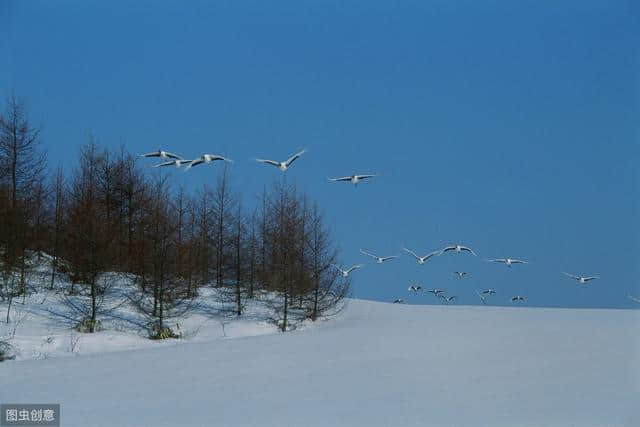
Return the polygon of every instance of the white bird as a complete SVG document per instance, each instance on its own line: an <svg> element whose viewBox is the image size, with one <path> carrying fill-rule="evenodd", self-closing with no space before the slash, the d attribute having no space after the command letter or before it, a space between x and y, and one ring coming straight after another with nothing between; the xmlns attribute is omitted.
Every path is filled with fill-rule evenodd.
<svg viewBox="0 0 640 427"><path fill-rule="evenodd" d="M457 275L459 278L463 278L465 276L469 274L470 273L464 272L456 271L451 274L453 274Z"/></svg>
<svg viewBox="0 0 640 427"><path fill-rule="evenodd" d="M191 161L185 170L189 170L191 168L203 163L208 164L218 160L227 162L232 163L232 160L219 155L209 154L204 154L198 158Z"/></svg>
<svg viewBox="0 0 640 427"><path fill-rule="evenodd" d="M139 157L152 158L157 157L164 158L181 159L181 157L173 153L163 150L159 150L155 152L151 152L139 155Z"/></svg>
<svg viewBox="0 0 640 427"><path fill-rule="evenodd" d="M470 253L475 256L477 256L473 250L471 248L457 244L458 245L453 245L445 247L441 252L443 253L454 250L457 253L461 253L462 251L466 251Z"/></svg>
<svg viewBox="0 0 640 427"><path fill-rule="evenodd" d="M414 252L409 249L405 248L403 248L403 250L414 256L416 259L418 264L422 265L432 257L441 254L441 251L434 251L424 256L420 256L418 255Z"/></svg>
<svg viewBox="0 0 640 427"><path fill-rule="evenodd" d="M396 258L399 256L397 255L383 257L377 256L373 254L367 252L361 249L360 248L360 252L365 255L369 256L375 259L376 259L377 263L381 264L382 263L391 259Z"/></svg>
<svg viewBox="0 0 640 427"><path fill-rule="evenodd" d="M393 303L398 303L403 304L406 302L402 299L400 298L395 300L394 299Z"/></svg>
<svg viewBox="0 0 640 427"><path fill-rule="evenodd" d="M348 277L350 273L354 270L355 270L364 266L363 264L354 265L348 269L347 270L343 270L342 268L337 265L333 264L330 264L334 267L338 270L339 270L342 276L346 278L347 277Z"/></svg>
<svg viewBox="0 0 640 427"><path fill-rule="evenodd" d="M586 284L587 282L600 278L597 276L593 276L589 277L579 276L574 275L564 272L565 275L576 280L581 284Z"/></svg>
<svg viewBox="0 0 640 427"><path fill-rule="evenodd" d="M439 294L445 292L445 290L435 288L437 289L429 289L427 292L433 293L435 296L439 296Z"/></svg>
<svg viewBox="0 0 640 427"><path fill-rule="evenodd" d="M448 303L455 302L456 296L450 296L448 297L444 295L440 295L438 296L442 298Z"/></svg>
<svg viewBox="0 0 640 427"><path fill-rule="evenodd" d="M630 300L640 304L640 298L635 297L630 294L627 294L627 296Z"/></svg>
<svg viewBox="0 0 640 427"><path fill-rule="evenodd" d="M159 168L157 167L175 166L178 168L185 164L188 164L192 162L192 160L175 159L166 162L155 165L152 165L152 167Z"/></svg>
<svg viewBox="0 0 640 427"><path fill-rule="evenodd" d="M422 287L419 285L413 285L408 288L409 293L410 292L417 292L422 290Z"/></svg>
<svg viewBox="0 0 640 427"><path fill-rule="evenodd" d="M364 174L360 175L354 174L354 175L335 178L328 178L329 181L336 182L347 182L347 181L355 185L357 185L360 181L374 177L378 176L374 174Z"/></svg>
<svg viewBox="0 0 640 427"><path fill-rule="evenodd" d="M525 302L526 300L526 298L518 295L511 298L511 301L514 302Z"/></svg>
<svg viewBox="0 0 640 427"><path fill-rule="evenodd" d="M495 295L496 293L496 291L492 289L485 289L487 290L483 290L482 293L486 295Z"/></svg>
<svg viewBox="0 0 640 427"><path fill-rule="evenodd" d="M285 172L290 166L293 162L306 152L306 150L302 150L292 156L288 159L284 161L280 162L272 160L264 159L256 159L256 161L267 164L277 167L280 171Z"/></svg>
<svg viewBox="0 0 640 427"><path fill-rule="evenodd" d="M510 267L514 264L527 264L527 262L522 260L507 258L501 258L499 259L488 259L485 261L490 262L499 263L503 263L509 267Z"/></svg>
<svg viewBox="0 0 640 427"><path fill-rule="evenodd" d="M481 300L483 304L486 304L486 296L482 294L478 291L476 289L476 293Z"/></svg>

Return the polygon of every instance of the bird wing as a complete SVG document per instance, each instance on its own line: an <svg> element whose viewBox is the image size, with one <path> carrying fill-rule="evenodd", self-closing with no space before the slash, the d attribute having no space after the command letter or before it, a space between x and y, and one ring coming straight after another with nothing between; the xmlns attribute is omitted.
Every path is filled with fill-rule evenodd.
<svg viewBox="0 0 640 427"><path fill-rule="evenodd" d="M567 276L576 280L580 280L580 277L564 272L562 273L565 274Z"/></svg>
<svg viewBox="0 0 640 427"><path fill-rule="evenodd" d="M442 254L442 251L437 250L430 253L425 256L424 257L425 260L429 259L434 256L438 256Z"/></svg>
<svg viewBox="0 0 640 427"><path fill-rule="evenodd" d="M635 297L630 294L627 294L627 297L632 301L637 302L635 303L640 303L640 299Z"/></svg>
<svg viewBox="0 0 640 427"><path fill-rule="evenodd" d="M366 174L362 175L356 175L356 176L359 180L371 178L376 176L378 175L370 174Z"/></svg>
<svg viewBox="0 0 640 427"><path fill-rule="evenodd" d="M474 255L475 256L477 256L474 251L470 248L469 247L461 246L461 250L467 251Z"/></svg>
<svg viewBox="0 0 640 427"><path fill-rule="evenodd" d="M360 252L365 255L369 256L373 258L378 259L379 257L370 253L367 252L361 249L360 248Z"/></svg>
<svg viewBox="0 0 640 427"><path fill-rule="evenodd" d="M139 155L139 157L160 157L160 153L159 151L157 152L152 152Z"/></svg>
<svg viewBox="0 0 640 427"><path fill-rule="evenodd" d="M218 155L209 155L211 159L211 161L221 160L224 161L231 163L233 163L233 161L232 160L222 156Z"/></svg>
<svg viewBox="0 0 640 427"><path fill-rule="evenodd" d="M256 161L263 163L272 165L278 167L279 167L280 163L272 160L264 159L256 159Z"/></svg>
<svg viewBox="0 0 640 427"><path fill-rule="evenodd" d="M412 255L416 258L419 259L420 257L414 252L408 249L403 247L403 251L404 250Z"/></svg>
<svg viewBox="0 0 640 427"><path fill-rule="evenodd" d="M285 165L288 166L290 165L304 153L305 153L306 150L303 150L295 154L288 159L286 160Z"/></svg>
<svg viewBox="0 0 640 427"><path fill-rule="evenodd" d="M381 257L382 261L385 261L391 259L396 258L399 256L397 255L393 255L395 256L391 256Z"/></svg>
<svg viewBox="0 0 640 427"><path fill-rule="evenodd" d="M347 274L354 270L358 269L364 266L361 264L357 264L359 265L354 265L350 268L347 271L346 269Z"/></svg>
<svg viewBox="0 0 640 427"><path fill-rule="evenodd" d="M600 278L597 276L593 276L589 277L585 277L584 279L585 281L589 281L594 280Z"/></svg>
<svg viewBox="0 0 640 427"><path fill-rule="evenodd" d="M329 181L334 181L332 182L341 181L350 181L351 179L350 175L345 177L333 178L328 178Z"/></svg>
<svg viewBox="0 0 640 427"><path fill-rule="evenodd" d="M169 161L154 165L151 166L155 168L169 166L174 165L177 163L174 161Z"/></svg>
<svg viewBox="0 0 640 427"><path fill-rule="evenodd" d="M204 159L201 157L190 162L186 168L185 169L185 170L189 170L191 168L200 164L204 163Z"/></svg>
<svg viewBox="0 0 640 427"><path fill-rule="evenodd" d="M182 158L176 154L175 153L167 152L165 150L165 157L172 158L177 160L181 160Z"/></svg>
<svg viewBox="0 0 640 427"><path fill-rule="evenodd" d="M455 248L455 246L448 246L444 248L441 251L441 253L448 252L446 251L454 250Z"/></svg>
<svg viewBox="0 0 640 427"><path fill-rule="evenodd" d="M527 262L523 260L513 259L512 258L511 262L514 263L518 264L519 263L523 264L527 264Z"/></svg>

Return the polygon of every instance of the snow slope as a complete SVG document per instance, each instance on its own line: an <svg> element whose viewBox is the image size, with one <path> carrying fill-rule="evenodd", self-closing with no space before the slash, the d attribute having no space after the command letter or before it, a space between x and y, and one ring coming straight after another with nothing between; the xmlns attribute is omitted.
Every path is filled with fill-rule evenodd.
<svg viewBox="0 0 640 427"><path fill-rule="evenodd" d="M291 333L216 340L109 353L2 363L0 367L0 402L58 402L62 404L62 426L501 426L640 426L639 311L485 307L479 306L408 306L352 300L341 316L308 329Z"/></svg>

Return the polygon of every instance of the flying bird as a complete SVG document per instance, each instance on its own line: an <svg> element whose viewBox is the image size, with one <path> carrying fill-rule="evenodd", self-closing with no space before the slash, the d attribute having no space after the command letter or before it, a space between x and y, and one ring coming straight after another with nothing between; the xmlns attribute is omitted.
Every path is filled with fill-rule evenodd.
<svg viewBox="0 0 640 427"><path fill-rule="evenodd" d="M139 157L152 158L157 157L164 158L181 159L181 157L173 153L163 150L159 150L155 152L151 152L139 155Z"/></svg>
<svg viewBox="0 0 640 427"><path fill-rule="evenodd" d="M565 272L564 274L569 277L576 280L581 284L586 284L587 282L600 278L597 276L593 276L589 277L579 276L573 275Z"/></svg>
<svg viewBox="0 0 640 427"><path fill-rule="evenodd" d="M526 298L518 295L511 298L511 301L514 302L525 302L526 300Z"/></svg>
<svg viewBox="0 0 640 427"><path fill-rule="evenodd" d="M437 289L430 289L426 291L434 294L434 296L441 296L438 294L445 292L445 290L435 288Z"/></svg>
<svg viewBox="0 0 640 427"><path fill-rule="evenodd" d="M477 256L474 251L470 248L465 246L459 245L452 245L444 248L441 252L443 253L454 250L456 253L460 253L464 251L466 251L470 253L475 256Z"/></svg>
<svg viewBox="0 0 640 427"><path fill-rule="evenodd" d="M485 261L497 263L502 263L510 267L514 264L527 264L527 262L522 260L507 258L502 258L498 259L488 259Z"/></svg>
<svg viewBox="0 0 640 427"><path fill-rule="evenodd" d="M188 164L192 162L192 160L175 159L173 160L167 161L156 165L152 165L152 167L158 168L159 167L174 166L178 168L179 168L183 165Z"/></svg>
<svg viewBox="0 0 640 427"><path fill-rule="evenodd" d="M492 289L485 289L487 290L483 290L482 293L486 295L495 295L496 293L496 291Z"/></svg>
<svg viewBox="0 0 640 427"><path fill-rule="evenodd" d="M408 288L409 293L410 292L417 292L422 290L422 287L419 285L413 285Z"/></svg>
<svg viewBox="0 0 640 427"><path fill-rule="evenodd" d="M394 300L393 303L405 304L405 301L402 299L401 298Z"/></svg>
<svg viewBox="0 0 640 427"><path fill-rule="evenodd" d="M414 256L416 259L418 264L422 265L432 257L441 254L441 251L434 251L426 255L422 256L417 255L417 254L409 249L405 248L403 248L403 250Z"/></svg>
<svg viewBox="0 0 640 427"><path fill-rule="evenodd" d="M396 258L399 256L397 255L383 257L377 256L360 249L360 252L365 255L369 256L375 259L376 259L377 263L381 264L382 263L391 259Z"/></svg>
<svg viewBox="0 0 640 427"><path fill-rule="evenodd" d="M191 161L185 170L189 170L191 168L204 163L209 164L213 162L218 160L227 162L232 163L233 161L229 159L219 155L208 154L204 154L198 158Z"/></svg>
<svg viewBox="0 0 640 427"><path fill-rule="evenodd" d="M443 298L446 302L447 303L451 303L455 302L456 296L450 296L448 297L444 295L439 295L439 297Z"/></svg>
<svg viewBox="0 0 640 427"><path fill-rule="evenodd" d="M349 182L355 185L357 185L360 181L374 177L378 176L374 174L364 174L360 175L354 174L354 175L335 178L328 178L329 181L336 182Z"/></svg>
<svg viewBox="0 0 640 427"><path fill-rule="evenodd" d="M486 304L486 295L481 294L481 293L476 290L476 293L481 300L483 304Z"/></svg>
<svg viewBox="0 0 640 427"><path fill-rule="evenodd" d="M338 270L339 270L342 276L347 278L352 271L362 267L365 266L361 264L355 265L346 270L344 270L340 267L334 264L330 264L334 267Z"/></svg>
<svg viewBox="0 0 640 427"><path fill-rule="evenodd" d="M281 172L286 172L290 165L302 155L307 151L303 150L291 156L289 159L281 162L267 159L256 159L256 161L267 164L272 165L278 168Z"/></svg>
<svg viewBox="0 0 640 427"><path fill-rule="evenodd" d="M630 294L627 294L627 296L630 300L640 304L640 298L635 297Z"/></svg>
<svg viewBox="0 0 640 427"><path fill-rule="evenodd" d="M451 273L456 275L460 278L462 278L468 275L470 273L465 272L455 271L456 272Z"/></svg>

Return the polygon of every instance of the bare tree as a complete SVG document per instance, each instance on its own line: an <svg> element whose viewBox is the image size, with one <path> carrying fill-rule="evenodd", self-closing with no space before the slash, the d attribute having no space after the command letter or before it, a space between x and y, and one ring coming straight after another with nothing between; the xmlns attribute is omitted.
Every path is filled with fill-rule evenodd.
<svg viewBox="0 0 640 427"><path fill-rule="evenodd" d="M65 185L63 169L59 166L53 179L52 188L53 198L52 227L50 248L52 257L51 268L50 290L55 288L55 280L58 268L58 259L63 236L63 220L64 218L63 211L65 200Z"/></svg>
<svg viewBox="0 0 640 427"><path fill-rule="evenodd" d="M90 310L87 310L87 319L82 320L87 324L87 332L94 332L97 324L97 318L99 306L99 298L105 291L99 287L98 278L112 266L111 247L114 239L110 229L106 209L105 196L100 190L100 173L104 163L108 160L103 152L99 151L96 145L92 142L82 149L80 167L75 172L72 178L70 191L68 197L68 206L67 237L68 247L65 253L71 268L72 287L69 294L76 294L73 285L77 283L89 287L90 295Z"/></svg>
<svg viewBox="0 0 640 427"><path fill-rule="evenodd" d="M11 277L17 270L21 276L19 282L20 293L25 293L25 270L26 266L25 251L32 244L28 240L30 234L29 225L32 218L33 194L42 194L42 191L34 191L42 181L43 172L46 166L45 151L41 148L40 135L40 129L31 125L26 112L24 105L14 97L7 99L5 111L0 117L0 186L6 189L7 203L0 208L1 223L0 242L2 258L3 276L6 286L7 280L14 281Z"/></svg>
<svg viewBox="0 0 640 427"><path fill-rule="evenodd" d="M178 225L176 218L175 203L171 204L166 178L158 174L154 184L154 198L145 215L144 228L144 238L149 241L149 250L146 254L144 261L144 274L139 277L139 290L131 295L131 300L138 311L149 319L148 326L150 337L156 339L176 337L177 335L166 323L168 319L173 319L183 316L190 310L193 297L188 288L187 282L182 275L177 258L178 248Z"/></svg>

